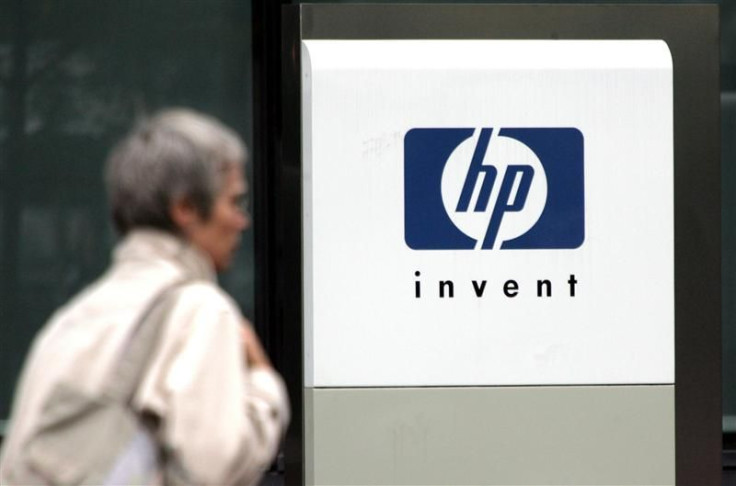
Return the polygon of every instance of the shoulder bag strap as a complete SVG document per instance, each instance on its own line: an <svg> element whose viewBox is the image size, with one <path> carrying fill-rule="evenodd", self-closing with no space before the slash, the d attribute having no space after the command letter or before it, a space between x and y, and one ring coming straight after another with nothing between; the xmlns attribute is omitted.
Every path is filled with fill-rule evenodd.
<svg viewBox="0 0 736 486"><path fill-rule="evenodd" d="M176 300L171 298L175 291L187 282L177 281L161 290L148 305L135 325L121 354L117 365L103 394L122 403L131 403L144 373L152 359L153 352L160 339L167 318Z"/></svg>

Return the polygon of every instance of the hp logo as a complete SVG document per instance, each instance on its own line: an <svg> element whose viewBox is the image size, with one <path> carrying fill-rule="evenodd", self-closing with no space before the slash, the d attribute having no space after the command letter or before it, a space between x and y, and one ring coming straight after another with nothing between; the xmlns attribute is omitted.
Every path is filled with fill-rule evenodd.
<svg viewBox="0 0 736 486"><path fill-rule="evenodd" d="M565 249L578 248L584 241L584 209L583 134L575 128L452 128L448 129L418 128L409 131L405 137L405 240L412 249Z"/></svg>

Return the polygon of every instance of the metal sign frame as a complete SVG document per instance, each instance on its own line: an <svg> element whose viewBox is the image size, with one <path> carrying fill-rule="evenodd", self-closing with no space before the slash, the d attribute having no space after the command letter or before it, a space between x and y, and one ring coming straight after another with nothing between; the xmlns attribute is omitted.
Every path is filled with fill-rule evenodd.
<svg viewBox="0 0 736 486"><path fill-rule="evenodd" d="M597 4L593 5L529 4L418 5L306 4L284 7L282 19L281 111L280 130L275 130L273 143L280 144L276 167L268 170L268 180L260 183L267 194L270 247L263 269L269 277L264 303L279 337L276 363L285 373L293 402L294 422L286 442L286 484L301 484L304 480L303 384L301 254L300 40L309 39L664 39L672 52L674 67L675 256L675 392L676 484L721 484L721 213L719 95L719 29L718 6L713 4Z"/></svg>

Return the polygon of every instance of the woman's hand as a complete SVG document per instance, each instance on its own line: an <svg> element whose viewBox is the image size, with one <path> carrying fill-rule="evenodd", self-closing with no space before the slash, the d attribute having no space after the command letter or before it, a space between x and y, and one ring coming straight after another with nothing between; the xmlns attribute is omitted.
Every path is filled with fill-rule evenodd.
<svg viewBox="0 0 736 486"><path fill-rule="evenodd" d="M241 333L244 349L248 365L254 367L271 367L270 361L261 343L250 322L244 319Z"/></svg>

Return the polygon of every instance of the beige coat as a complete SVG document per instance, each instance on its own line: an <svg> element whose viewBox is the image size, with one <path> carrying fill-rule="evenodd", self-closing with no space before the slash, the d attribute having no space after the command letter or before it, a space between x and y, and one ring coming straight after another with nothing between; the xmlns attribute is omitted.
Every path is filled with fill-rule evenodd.
<svg viewBox="0 0 736 486"><path fill-rule="evenodd" d="M116 249L113 264L106 274L57 312L36 338L24 368L15 396L8 434L0 456L0 484L8 484L5 472L9 466L19 464L24 442L34 428L40 407L54 384L63 376L72 376L79 385L94 391L100 389L108 378L129 332L148 303L160 289L182 278L192 282L176 291L176 302L163 331L152 365L147 371L135 399L136 406L153 412L163 418L160 439L176 452L191 477L203 484L254 484L272 460L289 418L287 399L281 377L267 368L248 369L241 340L242 317L234 303L217 285L211 262L202 253L173 236L153 230L132 232Z"/></svg>

